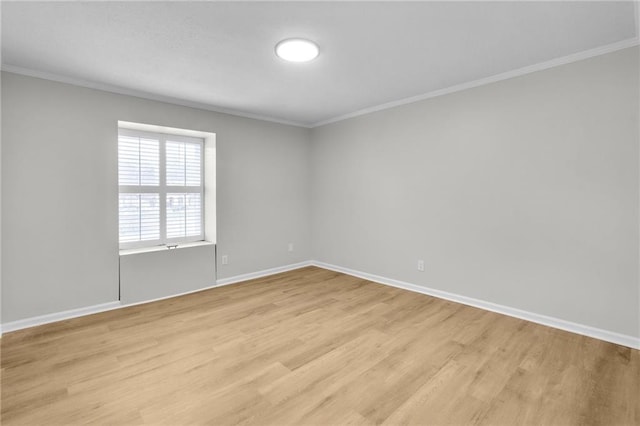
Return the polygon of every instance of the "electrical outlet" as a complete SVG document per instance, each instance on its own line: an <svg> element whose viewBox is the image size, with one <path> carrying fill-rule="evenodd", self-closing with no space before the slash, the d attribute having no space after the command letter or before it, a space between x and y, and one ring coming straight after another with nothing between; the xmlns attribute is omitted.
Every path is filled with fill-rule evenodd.
<svg viewBox="0 0 640 426"><path fill-rule="evenodd" d="M417 270L422 272L426 269L425 268L424 260L418 260L417 263Z"/></svg>
<svg viewBox="0 0 640 426"><path fill-rule="evenodd" d="M289 243L288 246L288 250L289 252L293 252L294 250L294 245L293 243Z"/></svg>
<svg viewBox="0 0 640 426"><path fill-rule="evenodd" d="M222 256L221 257L221 261L222 265L227 265L228 263L228 255L224 255Z"/></svg>

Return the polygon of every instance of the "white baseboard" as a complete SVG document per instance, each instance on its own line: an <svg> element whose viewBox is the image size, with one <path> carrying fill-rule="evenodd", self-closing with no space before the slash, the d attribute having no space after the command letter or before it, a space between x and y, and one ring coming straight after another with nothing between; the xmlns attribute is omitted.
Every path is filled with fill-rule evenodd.
<svg viewBox="0 0 640 426"><path fill-rule="evenodd" d="M216 284L189 291L143 301L127 304L123 304L119 307L126 307L139 305L187 295L190 294L212 289L223 286L238 283L252 279L259 278L308 266L312 266L310 261L308 261L282 266L245 274L222 279L216 280Z"/></svg>
<svg viewBox="0 0 640 426"><path fill-rule="evenodd" d="M201 291L285 272L309 266L314 266L343 273L374 282L455 302L502 314L559 329L640 350L640 338L634 337L539 314L464 296L375 275L318 261L306 261L298 263L268 269L217 280L216 285L188 292L136 303L124 305L117 301L44 315L11 322L0 324L0 334L40 325L131 306L167 299Z"/></svg>
<svg viewBox="0 0 640 426"><path fill-rule="evenodd" d="M119 301L105 303L81 308L80 308L58 312L14 321L2 324L2 332L6 333L9 332L45 324L93 314L107 311L123 307Z"/></svg>
<svg viewBox="0 0 640 426"><path fill-rule="evenodd" d="M245 274L238 275L226 278L218 279L217 282L217 286L221 286L228 285L249 280L263 277L297 269L313 265L312 261L305 261L299 263L282 266L259 271Z"/></svg>
<svg viewBox="0 0 640 426"><path fill-rule="evenodd" d="M139 301L126 304L121 303L121 308L129 307L146 304L173 298L187 295L203 291L212 289L217 287L217 284L212 285L184 292L160 297L147 300Z"/></svg>
<svg viewBox="0 0 640 426"><path fill-rule="evenodd" d="M622 334L543 315L460 295L417 285L371 274L313 260L311 264L318 267L331 270L382 284L423 294L467 305L521 319L570 332L625 346L636 349L640 349L640 338Z"/></svg>
<svg viewBox="0 0 640 426"><path fill-rule="evenodd" d="M101 312L149 303L198 292L257 278L263 277L312 265L310 261L306 261L298 263L282 266L222 279L216 281L215 285L205 287L191 291L181 293L139 302L124 304L118 301L69 310L0 324L0 337L4 333L60 321Z"/></svg>

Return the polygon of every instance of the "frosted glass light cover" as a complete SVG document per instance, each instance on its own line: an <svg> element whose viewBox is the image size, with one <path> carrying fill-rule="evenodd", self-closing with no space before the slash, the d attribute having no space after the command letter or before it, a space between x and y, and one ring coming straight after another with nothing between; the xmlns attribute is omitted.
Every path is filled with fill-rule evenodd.
<svg viewBox="0 0 640 426"><path fill-rule="evenodd" d="M291 62L306 62L315 59L319 53L319 49L317 45L310 41L302 39L287 39L278 43L275 50L278 57Z"/></svg>

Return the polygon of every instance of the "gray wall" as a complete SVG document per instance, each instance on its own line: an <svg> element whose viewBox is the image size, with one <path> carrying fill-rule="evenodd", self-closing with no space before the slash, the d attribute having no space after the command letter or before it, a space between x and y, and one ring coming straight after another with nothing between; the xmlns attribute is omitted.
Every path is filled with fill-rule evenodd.
<svg viewBox="0 0 640 426"><path fill-rule="evenodd" d="M121 120L217 132L218 180L218 256L229 255L229 265L218 265L219 279L312 259L629 335L640 335L638 272L639 197L638 48L633 48L537 73L320 127L313 131L114 94L6 73L2 73L2 322L117 300L118 284L116 121ZM415 270L418 258L426 261L426 272ZM293 253L286 252L289 241L296 245Z"/></svg>
<svg viewBox="0 0 640 426"><path fill-rule="evenodd" d="M214 245L206 245L190 246L186 244L176 249L139 252L133 251L120 256L120 299L123 304L132 304L186 293L213 286L216 280L215 263L216 250Z"/></svg>
<svg viewBox="0 0 640 426"><path fill-rule="evenodd" d="M2 332L2 286L3 288L2 281L2 226L2 163L2 131L1 133L2 125L2 102L0 101L0 335ZM2 99L2 88L0 83L0 100Z"/></svg>
<svg viewBox="0 0 640 426"><path fill-rule="evenodd" d="M633 48L560 67L324 126L312 130L312 238L316 260L629 335L639 336L638 231L639 163L638 48ZM425 259L426 272L417 272L416 260Z"/></svg>
<svg viewBox="0 0 640 426"><path fill-rule="evenodd" d="M115 94L2 72L2 321L6 322L118 300L117 121L122 120L217 133L217 185L218 255L228 254L230 264L218 267L218 279L294 263L309 259L309 130ZM286 251L289 241L296 245L293 254Z"/></svg>

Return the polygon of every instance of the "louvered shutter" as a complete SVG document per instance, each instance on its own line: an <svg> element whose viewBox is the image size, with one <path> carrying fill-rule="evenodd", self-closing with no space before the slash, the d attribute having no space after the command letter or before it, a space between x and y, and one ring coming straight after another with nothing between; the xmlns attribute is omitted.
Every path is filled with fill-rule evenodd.
<svg viewBox="0 0 640 426"><path fill-rule="evenodd" d="M136 187L150 186L158 188L160 177L160 140L120 135L119 140L118 151L119 186L135 191ZM121 243L158 240L160 236L160 198L159 193L125 192L121 191L119 195L119 234Z"/></svg>
<svg viewBox="0 0 640 426"><path fill-rule="evenodd" d="M204 240L203 211L203 139L120 129L118 142L119 216L120 242L121 248L129 248L163 244Z"/></svg>
<svg viewBox="0 0 640 426"><path fill-rule="evenodd" d="M166 183L169 191L181 186L190 192L168 192L166 199L166 220L167 238L191 237L201 235L203 231L202 226L202 194L200 189L202 182L202 145L197 143L181 142L166 140Z"/></svg>

